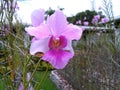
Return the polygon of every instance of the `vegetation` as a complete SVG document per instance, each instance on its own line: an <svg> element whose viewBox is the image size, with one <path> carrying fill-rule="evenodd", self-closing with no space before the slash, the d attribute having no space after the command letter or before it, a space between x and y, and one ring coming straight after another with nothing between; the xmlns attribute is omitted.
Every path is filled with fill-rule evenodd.
<svg viewBox="0 0 120 90"><path fill-rule="evenodd" d="M32 80L32 85L35 85L42 81L43 82L39 85L38 89L35 90L57 90L57 88L55 84L50 80L50 72L52 71L37 71L34 75L35 78ZM0 82L0 90L5 90L6 85L5 84L6 82L5 81L1 79Z"/></svg>
<svg viewBox="0 0 120 90"><path fill-rule="evenodd" d="M108 89L113 90L119 90L120 88L119 83L120 85L120 63L119 61L120 57L119 52L120 54L120 46L119 37L118 39L116 35L115 37L114 31L109 33L107 32L102 32L102 30L99 32L84 32L82 39L80 40L75 48L75 56L67 66L65 69L61 70L59 70L59 74L60 72L69 82L73 87L76 90L104 90ZM119 33L120 35L120 30Z"/></svg>
<svg viewBox="0 0 120 90"><path fill-rule="evenodd" d="M42 54L40 53L39 53L35 56L29 55L30 38L25 32L25 27L29 26L19 22L17 18L16 12L16 8L13 8L12 3L13 5L14 0L10 0L10 6L8 5L8 1L6 0L1 0L1 4L0 17L0 90L18 90L19 87L21 82L26 90L29 85L30 82L34 88L35 87L36 90L56 90L56 86L52 83L49 77L50 73L50 71L54 69L51 65L47 62L42 61L40 58ZM108 90L106 89L115 90L119 90L120 88L120 53L120 36L119 38L120 32L118 28L117 32L117 36L111 27L110 30L106 30L102 29L98 30L85 30L80 41L77 42L77 46L76 47L74 46L75 51L75 55L73 59L69 63L65 69L59 71L69 82L76 90ZM70 23L76 24L76 21L81 20L82 22L87 21L91 24L88 25L93 25L91 22L94 15L98 15L99 14L101 18L105 16L100 12L85 10L87 11L77 13L75 16L72 16L67 18ZM50 8L47 12L46 10L46 16L55 13L53 12L55 11ZM29 72L31 73L31 77L29 81L26 77ZM112 14L107 12L106 10L107 14L110 19ZM62 8L60 8L60 10L65 10ZM15 22L13 21L15 18ZM107 4L110 5L109 8L111 4ZM107 8L107 6L104 7Z"/></svg>

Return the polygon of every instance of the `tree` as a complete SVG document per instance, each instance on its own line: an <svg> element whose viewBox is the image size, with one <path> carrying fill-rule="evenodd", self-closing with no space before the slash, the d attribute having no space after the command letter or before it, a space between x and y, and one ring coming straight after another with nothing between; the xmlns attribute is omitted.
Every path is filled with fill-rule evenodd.
<svg viewBox="0 0 120 90"><path fill-rule="evenodd" d="M91 23L94 16L95 15L96 15L100 14L101 19L103 17L105 16L103 15L101 15L103 14L95 11L93 11L87 10L83 12L79 12L74 16L68 17L67 19L70 23L77 24L75 23L79 20L81 20L81 22L88 21L90 26L91 25L93 24ZM82 24L83 26L83 23Z"/></svg>
<svg viewBox="0 0 120 90"><path fill-rule="evenodd" d="M51 15L56 11L51 8L50 8L45 12L46 16L45 18L48 18L46 17ZM59 8L59 10L64 10L64 8Z"/></svg>

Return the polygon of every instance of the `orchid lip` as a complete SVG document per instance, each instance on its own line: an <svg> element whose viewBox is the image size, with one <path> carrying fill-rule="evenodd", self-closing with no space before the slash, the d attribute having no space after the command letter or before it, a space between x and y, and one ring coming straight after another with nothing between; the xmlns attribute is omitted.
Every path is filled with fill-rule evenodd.
<svg viewBox="0 0 120 90"><path fill-rule="evenodd" d="M56 37L52 36L50 39L49 43L49 47L52 49L61 49L67 46L67 40L64 36Z"/></svg>

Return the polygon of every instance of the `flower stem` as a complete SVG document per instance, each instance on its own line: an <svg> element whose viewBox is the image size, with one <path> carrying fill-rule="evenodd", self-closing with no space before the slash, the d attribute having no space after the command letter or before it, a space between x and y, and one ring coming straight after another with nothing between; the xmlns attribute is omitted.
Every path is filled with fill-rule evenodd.
<svg viewBox="0 0 120 90"><path fill-rule="evenodd" d="M28 87L28 86L32 79L36 71L39 64L41 60L40 59L37 63L37 64L32 74L31 75L30 79L27 83L26 87Z"/></svg>

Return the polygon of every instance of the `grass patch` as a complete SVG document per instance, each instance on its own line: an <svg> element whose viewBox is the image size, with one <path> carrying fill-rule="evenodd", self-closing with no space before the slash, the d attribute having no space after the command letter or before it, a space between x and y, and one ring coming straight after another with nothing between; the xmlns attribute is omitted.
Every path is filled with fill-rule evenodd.
<svg viewBox="0 0 120 90"><path fill-rule="evenodd" d="M5 84L3 80L0 80L0 90L5 90Z"/></svg>

